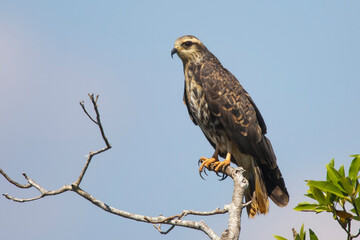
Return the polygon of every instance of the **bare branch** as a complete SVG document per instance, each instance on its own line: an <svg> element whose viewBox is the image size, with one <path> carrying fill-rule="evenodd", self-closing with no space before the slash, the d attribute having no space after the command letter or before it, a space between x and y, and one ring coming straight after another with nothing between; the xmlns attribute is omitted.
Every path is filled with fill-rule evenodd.
<svg viewBox="0 0 360 240"><path fill-rule="evenodd" d="M174 229L175 225L171 226L168 230L165 231L161 230L162 223L165 223L173 219L182 219L186 216L189 215L208 216L219 214L223 214L229 211L227 209L223 209L217 208L215 210L206 212L202 212L193 210L185 210L180 214L168 217L163 220L157 225L154 222L153 226L162 234L167 234L172 230Z"/></svg>
<svg viewBox="0 0 360 240"><path fill-rule="evenodd" d="M168 230L164 231L161 230L161 224L158 225L154 224L153 225L160 233L164 235L169 233L169 232L175 228L175 225L172 225Z"/></svg>
<svg viewBox="0 0 360 240"><path fill-rule="evenodd" d="M98 109L97 103L99 96L99 95L96 96L94 100L94 94L89 94L89 96L93 104L94 109L96 114L97 123L99 127L102 137L105 143L108 148L111 148L111 146L108 141L106 136L105 135L102 124L101 125L100 115Z"/></svg>
<svg viewBox="0 0 360 240"><path fill-rule="evenodd" d="M13 180L1 169L0 168L0 172L7 180L8 181L12 184L19 188L30 188L31 186L32 185L28 183L24 185L22 184L20 184Z"/></svg>
<svg viewBox="0 0 360 240"><path fill-rule="evenodd" d="M28 202L33 201L39 199L43 197L43 195L41 195L37 197L26 199L13 197L7 194L3 194L3 197L4 195L7 199L17 202Z"/></svg>
<svg viewBox="0 0 360 240"><path fill-rule="evenodd" d="M207 225L201 222L190 221L179 219L168 219L167 217L161 216L155 217L142 215L128 212L112 207L97 199L88 193L78 187L73 187L73 191L100 208L108 212L119 216L138 221L142 222L153 223L153 224L158 223L168 224L178 226L196 229L200 230L209 235L217 235ZM210 238L213 239L220 239L218 238Z"/></svg>
<svg viewBox="0 0 360 240"><path fill-rule="evenodd" d="M72 188L70 185L66 185L59 189L51 191L47 191L24 173L23 174L23 175L28 182L27 186L28 185L35 188L41 193L39 196L31 198L23 199L25 198L19 198L13 197L8 194L2 194L8 199L17 202L28 202L32 201L37 200L46 196L57 195L67 191L72 190Z"/></svg>
<svg viewBox="0 0 360 240"><path fill-rule="evenodd" d="M242 208L244 208L251 204L252 202L252 200L249 201L243 204Z"/></svg>
<svg viewBox="0 0 360 240"><path fill-rule="evenodd" d="M360 234L360 228L358 232L356 235L352 235L353 238L357 238Z"/></svg>
<svg viewBox="0 0 360 240"><path fill-rule="evenodd" d="M96 116L96 120L90 115L86 109L83 100L80 104L83 110L90 120L98 126L103 140L106 146L94 152L90 152L87 156L86 162L77 180L69 185L65 185L57 190L49 191L44 188L24 173L27 184L23 185L16 182L6 175L4 171L0 169L0 173L12 184L20 188L29 188L33 187L39 191L40 195L32 198L24 199L13 197L7 194L3 194L7 199L19 202L27 202L37 200L47 196L51 196L60 194L64 192L71 191L76 193L104 211L126 218L142 222L151 223L162 234L168 234L175 226L179 226L199 230L203 232L212 240L220 240L220 237L203 221L197 221L183 220L187 215L210 216L220 214L229 213L229 220L228 227L221 236L221 240L233 240L238 239L240 232L240 220L242 209L251 202L243 204L244 191L249 184L243 175L244 170L241 168L234 168L229 166L219 172L231 177L234 182L234 187L232 201L229 205L225 205L223 209L217 208L215 210L202 212L194 210L184 210L182 213L168 217L162 216L155 217L142 215L128 212L110 206L94 197L89 193L80 188L80 184L94 156L112 148L105 134L101 121L97 103L99 96L94 97L94 94L88 94L93 105ZM171 227L165 231L161 230L162 224L171 225Z"/></svg>
<svg viewBox="0 0 360 240"><path fill-rule="evenodd" d="M98 110L97 99L98 101L99 96L98 94L94 100L94 94L88 94L91 101L93 105L96 115L97 122L89 115L84 105L84 101L80 102L80 106L81 105L83 110L86 114L94 123L98 125L99 129L100 129L101 135L106 145L106 147L94 152L90 152L87 156L87 160L85 165L79 177L75 183L74 184L75 186L79 186L84 176L93 156L94 156L110 149L111 147L110 143L108 141L103 128L100 118L100 114Z"/></svg>
<svg viewBox="0 0 360 240"><path fill-rule="evenodd" d="M227 167L225 173L233 179L234 183L233 195L231 203L225 207L228 210L229 214L228 228L224 231L221 237L221 240L234 240L239 238L241 227L241 214L244 207L243 200L245 191L249 184L247 180L243 175L245 171L241 166L235 169Z"/></svg>
<svg viewBox="0 0 360 240"><path fill-rule="evenodd" d="M192 210L185 210L180 214L168 217L162 221L157 223L163 223L173 219L183 219L185 216L190 215L207 216L215 215L219 214L223 214L229 211L227 209L223 209L217 208L216 209L212 211L204 212Z"/></svg>
<svg viewBox="0 0 360 240"><path fill-rule="evenodd" d="M85 113L89 118L90 120L96 124L98 123L91 117L91 116L87 111L84 104L84 101L81 101L80 104L82 108Z"/></svg>

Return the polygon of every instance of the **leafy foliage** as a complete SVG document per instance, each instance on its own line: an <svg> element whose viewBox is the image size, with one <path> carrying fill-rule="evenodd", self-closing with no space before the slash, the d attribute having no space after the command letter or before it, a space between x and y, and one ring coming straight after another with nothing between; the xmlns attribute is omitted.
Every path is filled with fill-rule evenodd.
<svg viewBox="0 0 360 240"><path fill-rule="evenodd" d="M300 233L297 233L294 228L293 231L294 240L306 240L306 232L304 230L304 224L303 224L300 230ZM318 238L314 232L310 229L309 230L309 234L310 240L318 240ZM280 240L289 240L285 238L280 236L274 235L275 239Z"/></svg>
<svg viewBox="0 0 360 240"><path fill-rule="evenodd" d="M348 172L348 176L345 175L345 172L343 164L338 170L335 167L335 162L333 158L326 166L327 172L326 181L320 181L308 180L307 184L309 187L306 196L316 201L316 203L303 202L298 204L294 209L298 211L313 212L319 213L322 212L328 212L332 213L334 218L348 234L348 239L353 239L360 235L360 231L355 235L351 235L351 221L360 221L360 187L359 182L360 174L359 176L360 164L360 154L358 155L352 155L353 159ZM347 209L350 205L350 212Z"/></svg>
<svg viewBox="0 0 360 240"><path fill-rule="evenodd" d="M335 162L333 158L326 166L327 172L326 181L307 180L306 182L309 187L306 196L316 201L315 203L305 202L300 202L293 210L305 212L313 212L317 213L326 212L332 213L333 217L347 233L347 239L350 240L360 236L360 228L354 236L351 232L351 221L360 221L360 187L359 182L360 174L359 176L360 168L360 154L356 155L351 155L353 158L348 171L348 175L346 177L344 165L343 165L337 170L335 167ZM294 240L305 240L306 234L302 226L299 234L294 234ZM318 239L314 232L310 229L309 230L310 240L316 240ZM286 240L288 239L278 236L273 236L278 240Z"/></svg>

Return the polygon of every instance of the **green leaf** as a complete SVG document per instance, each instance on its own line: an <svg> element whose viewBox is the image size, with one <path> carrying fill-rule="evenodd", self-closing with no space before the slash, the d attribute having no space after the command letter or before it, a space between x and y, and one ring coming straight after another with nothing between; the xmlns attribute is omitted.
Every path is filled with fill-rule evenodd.
<svg viewBox="0 0 360 240"><path fill-rule="evenodd" d="M288 240L285 238L277 235L273 235L274 238L278 240Z"/></svg>
<svg viewBox="0 0 360 240"><path fill-rule="evenodd" d="M356 214L356 212L354 208L350 210L352 212Z"/></svg>
<svg viewBox="0 0 360 240"><path fill-rule="evenodd" d="M343 177L340 179L342 187L350 197L352 195L355 193L355 189L353 184L350 178L348 177Z"/></svg>
<svg viewBox="0 0 360 240"><path fill-rule="evenodd" d="M339 174L343 177L345 177L345 174L344 165L340 165L342 166L340 167L338 173L339 171Z"/></svg>
<svg viewBox="0 0 360 240"><path fill-rule="evenodd" d="M355 212L354 213L358 215L356 216L360 217L359 215L360 213L360 197L357 198L353 200L354 202L354 206L355 204L354 209L354 211L356 206L356 208L358 212L357 214L355 210Z"/></svg>
<svg viewBox="0 0 360 240"><path fill-rule="evenodd" d="M315 208L315 212L319 213L324 211L331 212L332 212L332 208L328 205L320 205Z"/></svg>
<svg viewBox="0 0 360 240"><path fill-rule="evenodd" d="M308 193L308 194L303 195L306 196L315 200L316 200L313 194L312 193Z"/></svg>
<svg viewBox="0 0 360 240"><path fill-rule="evenodd" d="M311 191L313 192L313 196L314 196L316 201L317 201L321 204L326 204L326 199L324 193L317 188L315 187L310 186Z"/></svg>
<svg viewBox="0 0 360 240"><path fill-rule="evenodd" d="M302 239L301 239L299 234L297 234L295 238L295 240L304 240Z"/></svg>
<svg viewBox="0 0 360 240"><path fill-rule="evenodd" d="M326 163L327 172L331 181L331 182L336 183L340 180L341 176L337 170L333 167L327 164Z"/></svg>
<svg viewBox="0 0 360 240"><path fill-rule="evenodd" d="M329 165L326 165L328 178L329 178L328 182L332 182L335 185L340 189L345 191L346 190L341 188L343 188L339 183L341 179L341 176L339 172L333 167Z"/></svg>
<svg viewBox="0 0 360 240"><path fill-rule="evenodd" d="M318 181L310 180L306 183L310 186L312 186L317 188L325 192L329 192L334 194L340 197L345 197L345 196L341 190L336 186L333 183L325 181Z"/></svg>
<svg viewBox="0 0 360 240"><path fill-rule="evenodd" d="M306 202L302 202L298 204L294 209L294 210L299 211L315 211L316 207L320 205L316 204L313 204Z"/></svg>
<svg viewBox="0 0 360 240"><path fill-rule="evenodd" d="M360 191L360 185L357 179L355 183L356 188L354 196L356 196Z"/></svg>
<svg viewBox="0 0 360 240"><path fill-rule="evenodd" d="M328 203L332 203L337 200L338 197L334 194L328 192L326 195L326 200Z"/></svg>
<svg viewBox="0 0 360 240"><path fill-rule="evenodd" d="M304 224L302 224L300 231L300 238L301 240L305 240L306 234L306 232L304 230Z"/></svg>
<svg viewBox="0 0 360 240"><path fill-rule="evenodd" d="M328 166L328 165L334 168L335 162L334 163L334 158L331 158L333 159L329 162L330 163L325 165ZM329 175L327 172L326 180L329 181L330 180Z"/></svg>
<svg viewBox="0 0 360 240"><path fill-rule="evenodd" d="M314 232L310 229L309 228L310 240L318 240L318 238Z"/></svg>
<svg viewBox="0 0 360 240"><path fill-rule="evenodd" d="M359 173L360 163L360 155L356 155L356 156L353 160L350 166L349 171L349 178L354 181L357 179L358 171Z"/></svg>

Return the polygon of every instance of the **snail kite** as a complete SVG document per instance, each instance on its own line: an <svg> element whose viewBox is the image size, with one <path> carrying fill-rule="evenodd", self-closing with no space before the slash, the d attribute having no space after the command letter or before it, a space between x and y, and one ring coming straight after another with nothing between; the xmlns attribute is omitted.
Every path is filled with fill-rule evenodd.
<svg viewBox="0 0 360 240"><path fill-rule="evenodd" d="M247 210L249 216L253 217L257 214L266 214L269 209L269 196L276 205L282 207L286 206L289 200L289 195L285 186L284 180L278 167L273 149L269 140L265 135L267 130L264 120L252 99L232 73L222 66L220 62L205 46L199 39L190 35L178 38L171 52L171 56L177 54L182 59L185 78L184 99L190 117L194 124L199 126L206 137L215 150L211 158L201 157L201 165L199 169L200 173L206 168L217 172L222 168L228 166L232 162L246 170L246 176L249 181L249 186L245 194L246 201L252 201ZM226 159L219 162L219 156Z"/></svg>

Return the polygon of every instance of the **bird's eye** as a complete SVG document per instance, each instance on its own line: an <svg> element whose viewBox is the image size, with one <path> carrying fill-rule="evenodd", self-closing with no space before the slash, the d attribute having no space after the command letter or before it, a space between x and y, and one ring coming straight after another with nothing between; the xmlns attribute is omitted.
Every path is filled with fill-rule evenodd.
<svg viewBox="0 0 360 240"><path fill-rule="evenodd" d="M184 46L189 47L193 44L191 41L187 41L183 43Z"/></svg>

